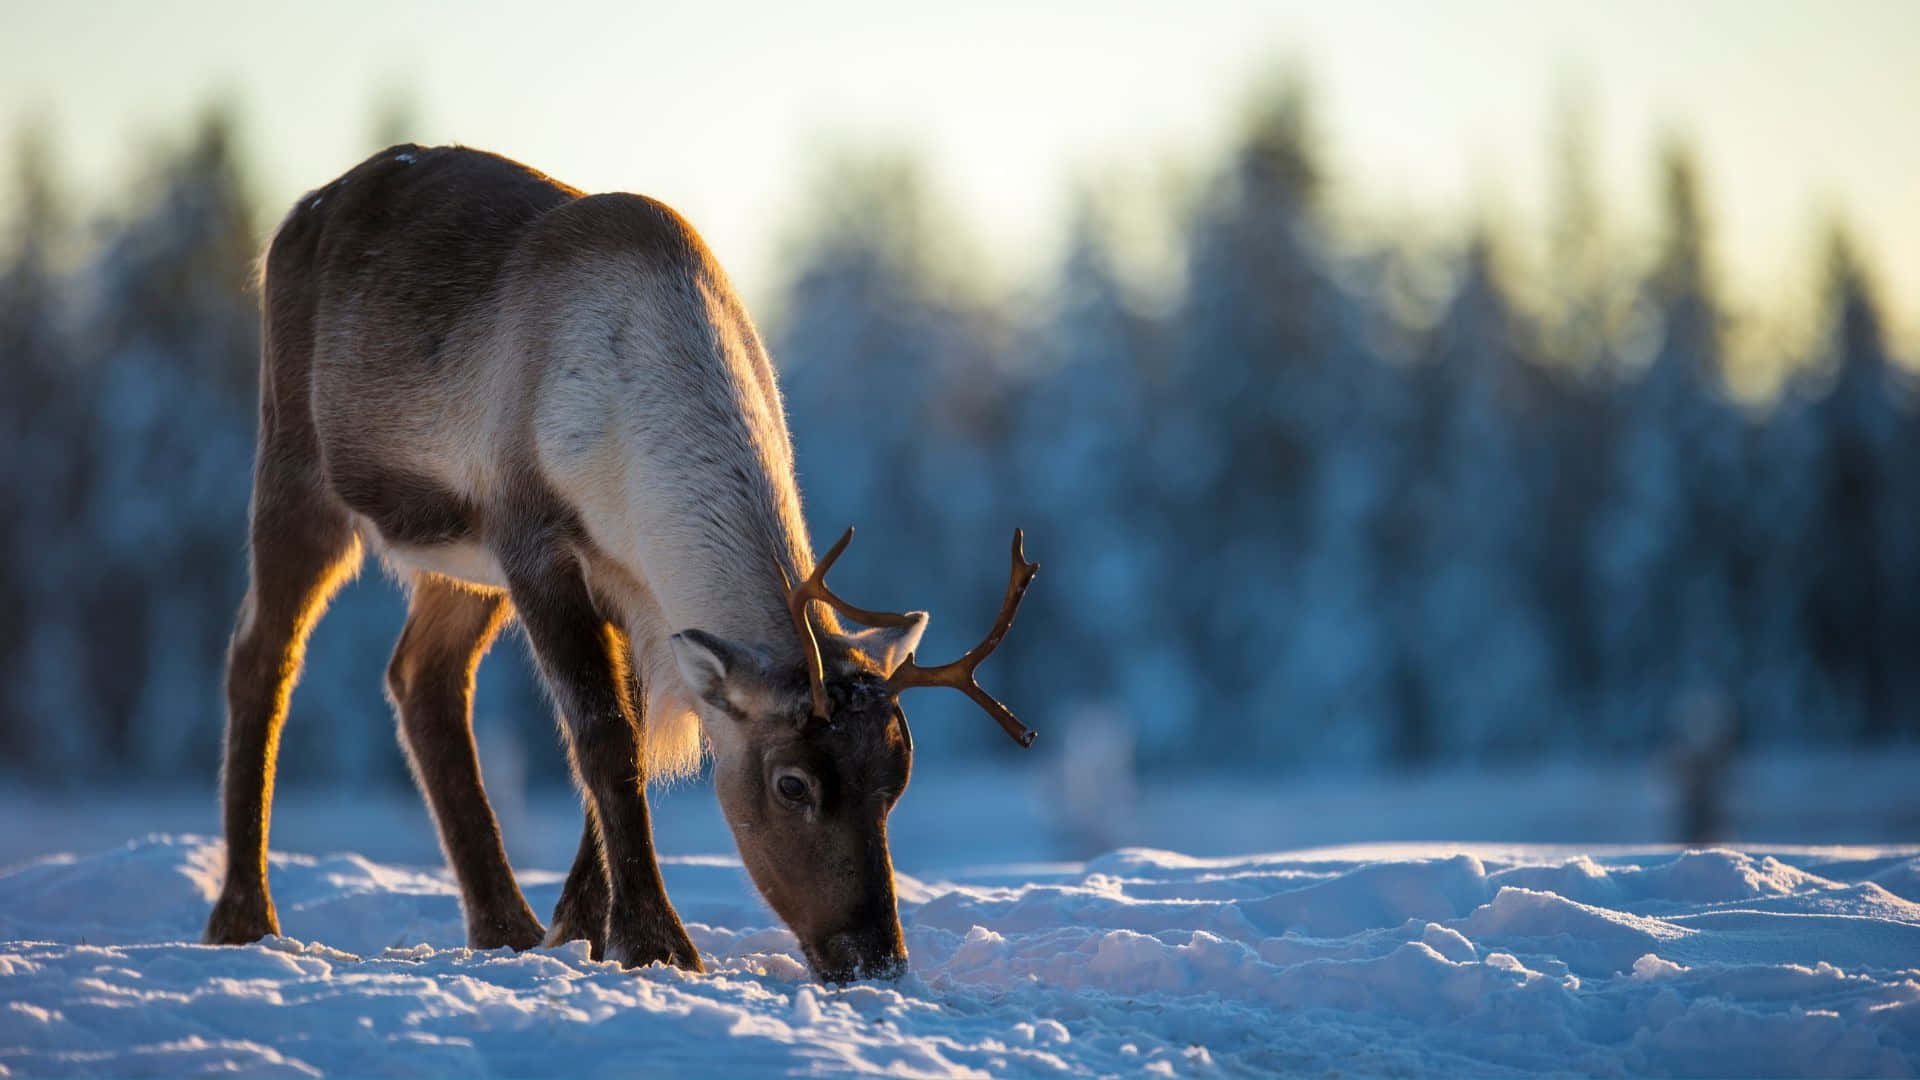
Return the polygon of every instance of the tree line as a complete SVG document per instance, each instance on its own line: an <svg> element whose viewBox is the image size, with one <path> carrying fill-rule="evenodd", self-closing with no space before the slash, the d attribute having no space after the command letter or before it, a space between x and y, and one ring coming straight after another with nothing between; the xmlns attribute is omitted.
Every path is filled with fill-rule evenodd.
<svg viewBox="0 0 1920 1080"><path fill-rule="evenodd" d="M1491 221L1440 252L1366 238L1335 214L1309 93L1284 79L1255 97L1231 147L1185 205L1160 208L1180 245L1178 283L1149 289L1125 272L1112 215L1096 189L1075 200L1064 254L1047 278L1010 297L973 287L930 186L909 154L844 154L820 166L761 321L783 378L808 516L818 540L861 526L835 587L862 603L935 612L924 652L939 659L972 643L998 608L1009 528L1021 524L1043 573L984 680L1042 732L1112 728L1161 766L1254 768L1657 750L1704 716L1745 742L1888 740L1920 734L1920 476L1920 429L1862 250L1835 226L1816 267L1818 329L1762 398L1733 392L1737 329L1719 285L1700 165L1682 142L1657 157L1658 248L1647 261L1618 256L1576 137L1564 145L1545 270L1517 288L1512 237ZM30 127L13 152L18 209L0 263L0 351L9 366L0 480L0 756L38 780L123 774L204 783L217 769L224 645L242 590L259 327L250 277L265 231L231 113L215 109L145 166L120 209L86 221L65 201L49 139ZM383 581L350 588L316 634L285 742L297 776L403 778L378 687L402 608ZM478 720L485 737L526 744L533 775L560 783L549 718L517 641L483 666ZM909 701L923 763L1014 751L962 703Z"/></svg>

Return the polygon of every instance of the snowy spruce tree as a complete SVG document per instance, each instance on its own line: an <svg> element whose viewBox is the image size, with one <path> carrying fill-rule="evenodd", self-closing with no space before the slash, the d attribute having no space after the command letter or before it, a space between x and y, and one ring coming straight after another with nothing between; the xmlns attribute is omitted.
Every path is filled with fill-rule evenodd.
<svg viewBox="0 0 1920 1080"><path fill-rule="evenodd" d="M1920 641L1920 559L1913 540L1920 528L1920 470L1914 465L1920 442L1909 404L1908 375L1893 360L1869 276L1851 239L1837 228L1829 241L1823 294L1823 335L1815 365L1831 382L1831 389L1815 409L1818 542L1813 550L1806 599L1807 647L1824 671L1837 713L1860 735L1874 740L1919 731L1912 704L1920 687L1911 658Z"/></svg>
<svg viewBox="0 0 1920 1080"><path fill-rule="evenodd" d="M1743 420L1728 401L1722 368L1723 319L1709 262L1709 239L1694 160L1686 149L1674 144L1661 158L1661 253L1641 288L1631 359L1637 366L1623 371L1614 406L1617 426L1603 511L1590 541L1598 637L1607 688L1597 721L1623 748L1657 746L1682 695L1726 695L1739 662L1737 626L1724 557L1742 480Z"/></svg>
<svg viewBox="0 0 1920 1080"><path fill-rule="evenodd" d="M1500 278L1492 242L1483 234L1470 243L1459 270L1457 291L1427 338L1425 353L1407 376L1414 390L1413 421L1403 438L1400 483L1387 511L1399 543L1390 562L1396 641L1407 654L1412 692L1399 701L1395 754L1417 759L1441 750L1470 754L1536 749L1543 737L1537 722L1540 704L1556 694L1553 637L1534 592L1531 570L1546 555L1537 549L1546 537L1539 514L1552 480L1538 469L1543 432L1536 426L1538 370L1527 327Z"/></svg>
<svg viewBox="0 0 1920 1080"><path fill-rule="evenodd" d="M63 299L66 268L60 258L71 237L50 138L43 127L29 125L15 138L10 165L16 197L9 219L9 243L0 250L0 356L5 358L8 386L0 396L0 428L9 446L0 459L0 498L8 510L0 519L0 604L11 616L0 621L0 753L17 768L69 767L85 759L92 742L91 715L72 711L71 702L87 690L78 662L85 647L85 626L65 609L62 585L78 571L76 556L84 546L81 495L90 447L80 436L88 407L90 370L82 365L71 334L71 311Z"/></svg>
<svg viewBox="0 0 1920 1080"><path fill-rule="evenodd" d="M1363 759L1377 754L1391 694L1379 676L1384 646L1378 565L1369 557L1389 477L1391 396L1363 305L1343 286L1320 203L1323 180L1307 93L1297 79L1281 81L1257 97L1224 172L1215 180L1190 228L1185 302L1175 317L1177 338L1155 456L1161 467L1156 479L1178 517L1188 559L1203 560L1218 588L1185 589L1165 615L1181 630L1190 668L1204 680L1207 718L1194 727L1192 749L1202 757L1253 753L1273 761L1304 753Z"/></svg>
<svg viewBox="0 0 1920 1080"><path fill-rule="evenodd" d="M217 772L224 647L244 584L244 543L253 431L257 320L250 284L255 253L253 215L228 112L216 109L203 116L187 144L155 161L132 216L83 271L86 336L80 346L94 370L95 392L84 438L90 449L84 520L90 546L62 583L75 602L70 617L86 620L85 648L72 660L88 677L88 715L97 726L98 748L106 761L141 763L154 778L211 777Z"/></svg>
<svg viewBox="0 0 1920 1080"><path fill-rule="evenodd" d="M1102 737L1089 728L1107 725L1105 736L1128 743L1139 737L1157 754L1178 754L1189 740L1193 704L1200 694L1177 633L1148 614L1178 603L1179 591L1188 587L1187 552L1192 542L1150 475L1165 384L1165 326L1144 309L1119 272L1107 213L1098 196L1083 189L1074 202L1067 250L1024 368L1015 382L1001 473L1011 479L1010 515L1027 527L1036 555L1055 553L1022 610L1022 634L1044 645L1045 662L1003 669L1008 691L1023 701L1045 702L1051 718L1064 718L1084 738Z"/></svg>

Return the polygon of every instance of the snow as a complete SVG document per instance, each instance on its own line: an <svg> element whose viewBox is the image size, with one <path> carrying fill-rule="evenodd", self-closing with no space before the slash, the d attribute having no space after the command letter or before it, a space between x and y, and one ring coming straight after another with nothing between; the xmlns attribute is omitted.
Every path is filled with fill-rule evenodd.
<svg viewBox="0 0 1920 1080"><path fill-rule="evenodd" d="M226 1070L269 1076L434 1074L719 1075L879 1073L898 1076L1219 1075L1338 1072L1343 1075L1913 1075L1920 1070L1920 847L1779 847L1747 850L1517 845L1372 844L1224 858L1129 847L1082 862L971 867L899 882L913 973L898 983L825 988L808 980L792 939L760 902L732 856L684 855L662 860L668 887L711 972L698 977L659 967L629 973L589 959L583 944L517 954L466 950L455 895L443 870L384 864L356 854L273 855L273 883L286 937L239 949L193 945L218 882L219 843L199 836L155 834L100 853L41 857L0 875L0 1071L37 1075L165 1075ZM535 908L552 908L560 875L536 871L521 878Z"/></svg>

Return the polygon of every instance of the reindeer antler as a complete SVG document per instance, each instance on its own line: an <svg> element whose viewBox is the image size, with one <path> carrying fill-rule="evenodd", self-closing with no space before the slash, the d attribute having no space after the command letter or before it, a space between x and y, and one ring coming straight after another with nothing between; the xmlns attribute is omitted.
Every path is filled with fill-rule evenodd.
<svg viewBox="0 0 1920 1080"><path fill-rule="evenodd" d="M1004 705L985 692L974 679L974 669L995 650L1012 624L1013 617L1039 565L1024 560L1022 530L1015 529L1012 546L1012 571L1000 615L986 638L956 661L930 668L919 666L911 654L889 677L888 684L893 694L917 686L943 686L962 691L990 714L1008 734L1023 747L1031 746L1036 733L1022 725ZM852 540L854 529L850 526L801 584L793 585L785 568L776 558L775 567L788 590L788 609L801 638L810 679L814 715L823 719L829 716L823 658L806 608L813 601L824 602L855 621L871 626L906 626L915 620L904 614L871 611L852 605L826 588L825 575Z"/></svg>
<svg viewBox="0 0 1920 1080"><path fill-rule="evenodd" d="M824 602L854 620L873 626L903 626L913 621L904 615L871 611L854 606L832 592L825 584L825 575L848 546L855 532L850 526L842 536L816 564L811 574L798 586L793 585L783 566L776 557L775 566L789 591L787 606L802 641L810 679L815 717L828 718L828 705L825 688L824 662L819 650L818 641L807 613L808 604L815 601Z"/></svg>
<svg viewBox="0 0 1920 1080"><path fill-rule="evenodd" d="M1037 734L1019 722L1007 707L987 693L976 681L974 672L978 665L994 652L1009 629L1019 605L1038 568L1038 564L1026 561L1023 552L1023 532L1016 528L1012 543L1012 568L1002 608L991 630L981 642L955 661L934 667L921 667L911 654L889 677L889 687L896 693L915 686L942 686L961 691L988 712L1010 736L1023 747L1030 747Z"/></svg>

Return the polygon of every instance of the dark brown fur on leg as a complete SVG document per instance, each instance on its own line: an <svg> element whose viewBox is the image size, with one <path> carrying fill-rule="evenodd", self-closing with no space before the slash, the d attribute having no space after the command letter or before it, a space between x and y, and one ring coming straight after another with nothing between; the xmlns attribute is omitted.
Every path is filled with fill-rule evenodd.
<svg viewBox="0 0 1920 1080"><path fill-rule="evenodd" d="M227 843L226 878L205 932L209 944L243 944L280 931L267 884L267 843L277 750L293 686L298 676L306 637L334 591L358 564L359 547L345 511L295 474L297 467L263 446L256 485L252 539L252 578L229 653L227 686L228 718L223 779L223 819Z"/></svg>
<svg viewBox="0 0 1920 1080"><path fill-rule="evenodd" d="M426 574L415 581L407 622L387 672L388 690L398 712L401 735L417 783L437 822L442 847L459 883L470 947L525 949L541 943L544 932L519 890L509 865L496 819L486 795L470 723L474 671L508 612L503 595L474 592Z"/></svg>
<svg viewBox="0 0 1920 1080"><path fill-rule="evenodd" d="M638 714L628 697L627 646L624 637L597 611L579 568L558 536L526 537L512 547L505 567L527 636L560 709L577 778L593 804L609 873L609 911L605 958L632 968L660 960L693 972L702 970L699 956L666 895L654 856L639 745Z"/></svg>
<svg viewBox="0 0 1920 1080"><path fill-rule="evenodd" d="M573 864L562 890L545 944L552 946L575 940L585 940L590 943L592 959L604 959L609 901L609 886L599 830L592 805L589 801L584 809L582 838ZM643 710L646 696L638 677L638 670L629 654L627 666L629 701L637 713ZM646 721L642 712L641 723L643 728Z"/></svg>
<svg viewBox="0 0 1920 1080"><path fill-rule="evenodd" d="M545 944L555 946L574 940L589 941L591 957L596 960L604 959L609 905L609 881L602 854L601 842L590 804L586 811L582 837L574 862L554 911L552 922Z"/></svg>

